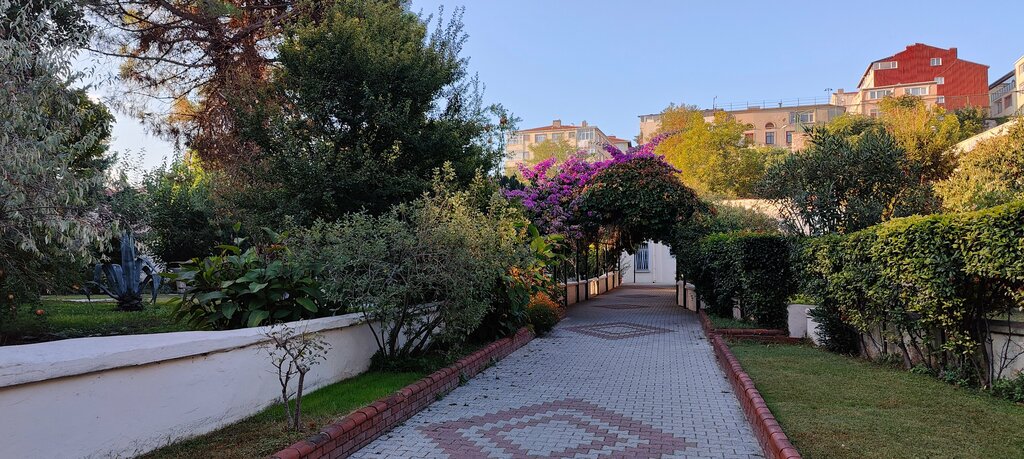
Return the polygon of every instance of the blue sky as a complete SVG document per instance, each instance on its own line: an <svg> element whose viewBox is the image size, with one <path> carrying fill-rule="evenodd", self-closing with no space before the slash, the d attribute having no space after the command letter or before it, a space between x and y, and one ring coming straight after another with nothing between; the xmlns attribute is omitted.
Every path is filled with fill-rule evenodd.
<svg viewBox="0 0 1024 459"><path fill-rule="evenodd" d="M637 115L659 111L672 101L709 107L717 95L717 103L823 97L828 96L826 89L853 88L869 62L892 54L917 41L940 47L957 47L961 58L988 65L990 82L1012 69L1013 61L1024 54L1024 36L1008 15L1021 7L1016 0L985 2L985 6L961 1L894 1L829 2L711 1L697 2L640 0L626 1L481 0L461 1L413 0L412 10L432 13L443 4L447 11L465 5L464 21L469 38L463 53L486 86L486 100L502 103L522 119L519 127L528 128L547 124L555 118L571 124L586 120L608 133L630 139L639 132ZM172 152L171 146L143 134L140 127L120 120L115 129L114 150L146 148L144 164L153 165Z"/></svg>

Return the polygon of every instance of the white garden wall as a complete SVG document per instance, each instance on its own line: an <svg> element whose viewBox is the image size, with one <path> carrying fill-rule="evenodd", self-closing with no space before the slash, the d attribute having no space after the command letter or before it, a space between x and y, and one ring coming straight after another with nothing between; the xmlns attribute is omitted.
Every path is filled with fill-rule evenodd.
<svg viewBox="0 0 1024 459"><path fill-rule="evenodd" d="M281 389L266 350L262 349L265 327L229 331L173 333L86 338L0 348L0 433L0 458L130 457L180 439L205 433L250 416L277 401ZM306 375L307 390L321 387L366 371L378 346L359 313L288 324L299 330L322 333L331 346L325 361Z"/></svg>

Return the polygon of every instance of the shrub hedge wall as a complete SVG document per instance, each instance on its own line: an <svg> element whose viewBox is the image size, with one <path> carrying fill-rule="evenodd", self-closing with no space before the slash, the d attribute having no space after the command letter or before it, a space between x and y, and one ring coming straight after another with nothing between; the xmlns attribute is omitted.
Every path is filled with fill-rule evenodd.
<svg viewBox="0 0 1024 459"><path fill-rule="evenodd" d="M720 315L731 316L734 300L738 303L744 318L751 319L766 327L785 327L787 320L787 299L796 291L791 261L792 242L789 238L775 234L739 232L714 234L702 239L693 254L696 263L687 263L691 267L687 277L692 280L711 312Z"/></svg>
<svg viewBox="0 0 1024 459"><path fill-rule="evenodd" d="M881 342L861 342L881 350L898 351L907 367L922 365L936 372L956 371L969 375L984 384L1005 375L1000 356L994 356L985 344L989 318L1024 307L1024 201L970 213L934 215L893 220L849 235L823 237L802 241L797 258L803 288L822 299L821 318L826 345L834 350L849 350L849 327L862 332L863 339L876 340L869 332L881 330Z"/></svg>

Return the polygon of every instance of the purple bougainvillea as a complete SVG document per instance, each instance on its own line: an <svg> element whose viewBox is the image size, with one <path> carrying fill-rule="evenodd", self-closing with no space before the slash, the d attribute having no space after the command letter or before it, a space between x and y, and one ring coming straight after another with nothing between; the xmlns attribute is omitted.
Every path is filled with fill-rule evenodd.
<svg viewBox="0 0 1024 459"><path fill-rule="evenodd" d="M532 167L519 166L527 186L522 190L507 190L506 196L520 201L526 209L531 219L541 231L547 234L563 234L572 238L582 237L582 226L588 216L580 214L580 199L584 190L594 177L603 170L614 164L627 162L636 158L649 157L664 161L664 157L654 153L655 148L666 136L661 134L649 142L628 149L625 153L611 144L604 147L611 157L602 161L588 161L588 155L584 152L578 152L559 165L554 158L540 162Z"/></svg>

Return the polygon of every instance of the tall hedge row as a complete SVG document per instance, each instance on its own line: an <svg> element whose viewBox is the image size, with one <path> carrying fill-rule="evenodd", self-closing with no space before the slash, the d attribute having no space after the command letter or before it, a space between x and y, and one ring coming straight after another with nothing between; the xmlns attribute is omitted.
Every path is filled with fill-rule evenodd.
<svg viewBox="0 0 1024 459"><path fill-rule="evenodd" d="M818 315L823 324L826 345L835 350L850 350L849 329L863 332L861 344L901 355L906 366L923 364L936 371L953 368L968 373L983 383L1003 376L1003 361L986 346L988 319L1024 307L1024 202L1018 202L971 213L934 215L893 220L849 235L814 238L801 242L797 258L803 288L823 300ZM882 330L881 335L868 333Z"/></svg>
<svg viewBox="0 0 1024 459"><path fill-rule="evenodd" d="M787 299L796 291L791 260L792 245L790 239L780 235L741 232L713 234L702 239L696 249L689 255L697 258L686 265L691 267L685 276L693 282L712 313L727 316L731 315L734 302L739 306L743 316L767 327L785 328L787 320Z"/></svg>

